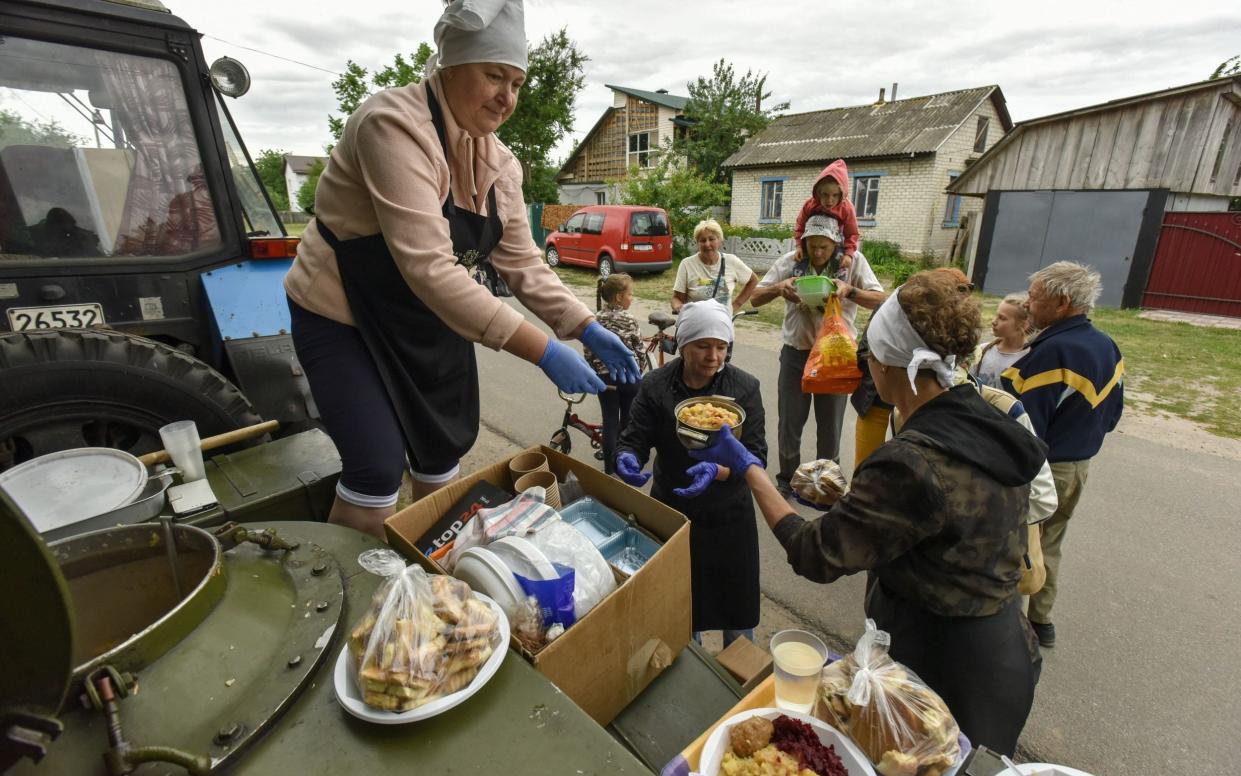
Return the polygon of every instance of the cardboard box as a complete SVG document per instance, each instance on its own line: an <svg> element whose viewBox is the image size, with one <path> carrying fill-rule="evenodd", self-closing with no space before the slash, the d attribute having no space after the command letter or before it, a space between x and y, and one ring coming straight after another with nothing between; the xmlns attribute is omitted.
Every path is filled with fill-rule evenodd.
<svg viewBox="0 0 1241 776"><path fill-rule="evenodd" d="M586 492L619 513L633 515L639 524L663 544L653 558L559 638L534 654L522 650L523 656L602 726L607 724L662 672L691 639L691 607L689 525L684 515L592 467L545 447L535 447L523 452L542 452L561 481L572 471ZM507 457L424 498L391 516L384 525L391 546L435 574L445 571L415 548L414 543L475 483L481 480L512 490Z"/></svg>
<svg viewBox="0 0 1241 776"><path fill-rule="evenodd" d="M745 637L740 637L716 655L716 659L747 692L754 689L762 680L772 673L773 661L768 651L759 647Z"/></svg>

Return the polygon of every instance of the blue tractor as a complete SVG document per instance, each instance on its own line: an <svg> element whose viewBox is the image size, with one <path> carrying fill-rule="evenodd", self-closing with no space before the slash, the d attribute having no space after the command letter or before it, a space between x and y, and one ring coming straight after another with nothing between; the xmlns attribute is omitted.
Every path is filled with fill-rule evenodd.
<svg viewBox="0 0 1241 776"><path fill-rule="evenodd" d="M291 430L313 421L316 413L292 346L282 280L296 252L262 185L223 98L241 96L250 83L243 66L227 57L207 67L195 30L154 0L8 0L0 5L0 470L56 450L88 446L116 447L138 454L161 448L157 429L172 420L193 419L204 437L274 418Z"/></svg>

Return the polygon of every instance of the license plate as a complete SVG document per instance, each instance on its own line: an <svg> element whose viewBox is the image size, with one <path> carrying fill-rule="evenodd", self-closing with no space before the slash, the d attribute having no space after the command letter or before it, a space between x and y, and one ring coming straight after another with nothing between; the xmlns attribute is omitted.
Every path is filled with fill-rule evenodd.
<svg viewBox="0 0 1241 776"><path fill-rule="evenodd" d="M649 252L654 250L654 246L650 244L635 244L632 249L635 251Z"/></svg>
<svg viewBox="0 0 1241 776"><path fill-rule="evenodd" d="M105 321L101 305L97 303L37 307L10 308L7 313L10 329L15 332L20 331L65 328L85 328L104 326Z"/></svg>

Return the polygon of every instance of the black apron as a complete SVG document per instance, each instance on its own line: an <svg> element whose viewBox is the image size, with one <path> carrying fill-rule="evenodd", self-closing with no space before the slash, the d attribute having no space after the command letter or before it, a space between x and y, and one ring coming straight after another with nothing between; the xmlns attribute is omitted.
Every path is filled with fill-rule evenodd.
<svg viewBox="0 0 1241 776"><path fill-rule="evenodd" d="M709 385L701 389L689 389L680 378L678 365L667 396L660 398L664 407L655 443L656 455L651 493L653 498L685 514L690 522L692 625L694 631L721 630L746 630L759 624L761 604L758 531L752 493L742 479L712 483L705 493L695 498L683 498L672 492L674 488L689 485L685 470L695 463L676 436L675 404L690 397L717 394L733 394L735 386L729 382L728 367Z"/></svg>
<svg viewBox="0 0 1241 776"><path fill-rule="evenodd" d="M320 219L315 220L320 233L335 252L340 277L356 326L378 370L399 421L413 471L434 475L450 470L475 443L480 425L479 381L474 345L450 329L412 290L398 268L382 233L340 241ZM496 277L488 257L500 240L504 229L497 213L494 184L487 194L487 217L455 207L451 186L442 211L449 225L454 254L468 269L478 269ZM443 151L448 155L442 112L429 88L426 96Z"/></svg>

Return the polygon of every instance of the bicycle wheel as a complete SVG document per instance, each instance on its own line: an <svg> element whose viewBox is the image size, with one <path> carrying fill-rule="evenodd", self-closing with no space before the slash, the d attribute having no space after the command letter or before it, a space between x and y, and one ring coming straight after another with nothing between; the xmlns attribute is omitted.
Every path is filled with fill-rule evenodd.
<svg viewBox="0 0 1241 776"><path fill-rule="evenodd" d="M550 448L567 455L571 453L572 444L568 429L562 427L553 434L549 443Z"/></svg>

